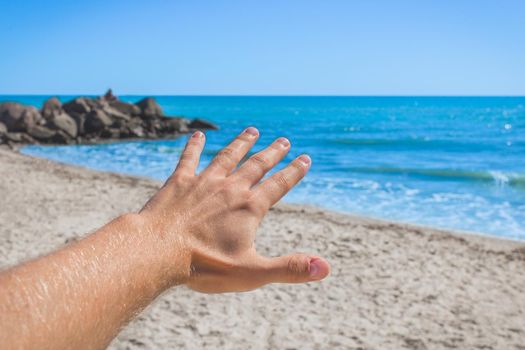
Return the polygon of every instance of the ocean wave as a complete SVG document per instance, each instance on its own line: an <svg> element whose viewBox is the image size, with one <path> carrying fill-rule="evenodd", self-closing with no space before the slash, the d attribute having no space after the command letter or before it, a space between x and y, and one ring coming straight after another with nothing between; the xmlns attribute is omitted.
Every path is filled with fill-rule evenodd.
<svg viewBox="0 0 525 350"><path fill-rule="evenodd" d="M495 142L480 142L480 140L476 140L476 142L469 142L457 140L434 139L422 138L400 138L396 139L386 138L338 138L327 141L332 144L356 147L377 147L402 148L425 149L434 149L461 150L474 149L478 151L482 149L497 149L502 147L505 148L511 145L515 148L524 146L524 142L511 142L510 145L508 141L497 140L501 143Z"/></svg>
<svg viewBox="0 0 525 350"><path fill-rule="evenodd" d="M457 144L457 141L442 140L435 140L424 138L400 138L396 139L388 138L339 138L331 140L332 143L341 144L363 146L383 146L398 145L402 146L406 145L410 145L410 146L418 144L433 145L437 145L450 144L452 143Z"/></svg>
<svg viewBox="0 0 525 350"><path fill-rule="evenodd" d="M525 174L509 173L498 171L472 171L457 169L426 169L408 168L386 167L352 167L347 169L347 171L357 173L380 174L394 174L412 176L418 176L431 177L441 179L457 180L461 181L478 182L492 182L501 186L525 187Z"/></svg>

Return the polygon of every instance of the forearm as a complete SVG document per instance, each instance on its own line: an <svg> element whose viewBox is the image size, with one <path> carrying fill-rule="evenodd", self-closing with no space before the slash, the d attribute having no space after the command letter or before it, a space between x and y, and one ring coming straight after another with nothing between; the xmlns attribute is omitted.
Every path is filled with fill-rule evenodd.
<svg viewBox="0 0 525 350"><path fill-rule="evenodd" d="M113 221L93 234L52 254L0 273L0 345L6 348L96 349L105 347L124 325L137 313L167 288L182 283L197 291L209 293L236 292L253 290L269 283L301 283L321 280L330 273L330 265L320 257L299 253L269 258L257 253L254 243L256 230L267 211L304 177L312 161L306 154L298 157L286 167L260 183L265 174L285 156L291 145L285 137L278 139L237 167L258 138L258 131L250 126L217 155L207 168L197 176L196 172L205 139L203 132L195 132L189 140L172 175L139 213L125 215Z"/></svg>
<svg viewBox="0 0 525 350"><path fill-rule="evenodd" d="M182 241L177 241L176 235L161 235L148 229L137 215L126 215L116 219L93 234L55 253L30 262L0 274L0 343L7 348L49 348L51 343L53 348L104 348L125 323L163 291L173 285L184 282L189 273L190 256L184 250Z"/></svg>

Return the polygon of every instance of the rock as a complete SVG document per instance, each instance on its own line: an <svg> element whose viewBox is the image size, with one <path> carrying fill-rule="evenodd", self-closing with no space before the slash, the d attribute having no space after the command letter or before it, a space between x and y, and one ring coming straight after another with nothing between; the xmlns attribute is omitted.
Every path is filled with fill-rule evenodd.
<svg viewBox="0 0 525 350"><path fill-rule="evenodd" d="M61 144L84 143L93 143L126 138L148 138L152 139L167 138L172 138L195 129L219 129L215 124L199 119L191 121L184 118L164 116L161 106L152 98L145 98L134 104L119 101L110 88L105 95L97 98L79 97L62 104L58 98L54 97L47 100L40 111L33 107L14 102L0 103L0 144L6 144L13 147L21 143L54 143Z"/></svg>
<svg viewBox="0 0 525 350"><path fill-rule="evenodd" d="M167 117L165 117L164 122L164 127L166 132L171 133L175 132L180 133L187 133L189 132L189 128L190 120L185 118Z"/></svg>
<svg viewBox="0 0 525 350"><path fill-rule="evenodd" d="M74 119L74 120L77 126L77 135L84 135L85 133L85 127L84 127L87 114L74 114L70 116Z"/></svg>
<svg viewBox="0 0 525 350"><path fill-rule="evenodd" d="M103 97L104 100L107 101L117 101L118 99L117 97L113 95L112 89L108 89L108 90L104 96Z"/></svg>
<svg viewBox="0 0 525 350"><path fill-rule="evenodd" d="M132 137L142 138L146 135L142 126L138 125L139 126L134 126L129 128L129 135Z"/></svg>
<svg viewBox="0 0 525 350"><path fill-rule="evenodd" d="M9 132L4 135L3 134L3 139L10 143L21 143L34 144L38 144L38 141L33 138L26 133L24 132Z"/></svg>
<svg viewBox="0 0 525 350"><path fill-rule="evenodd" d="M23 136L25 134L18 132L9 132L6 134L6 138L8 141L15 142L22 142Z"/></svg>
<svg viewBox="0 0 525 350"><path fill-rule="evenodd" d="M131 118L131 116L122 112L115 108L110 105L105 105L102 109L110 118L114 119L118 119L126 121L129 121Z"/></svg>
<svg viewBox="0 0 525 350"><path fill-rule="evenodd" d="M32 106L25 106L19 103L13 102L8 102L0 104L0 121L6 126L9 131L27 131L29 127L31 127L38 124L42 122L42 117L36 108Z"/></svg>
<svg viewBox="0 0 525 350"><path fill-rule="evenodd" d="M85 103L91 108L91 110L99 109L103 109L110 104L102 98L84 98Z"/></svg>
<svg viewBox="0 0 525 350"><path fill-rule="evenodd" d="M84 133L91 133L98 132L111 125L113 122L109 116L105 112L101 110L94 110L87 114L84 124Z"/></svg>
<svg viewBox="0 0 525 350"><path fill-rule="evenodd" d="M0 105L0 121L6 126L8 130L14 129L15 124L21 117L25 107L21 104L14 102L6 102L1 104Z"/></svg>
<svg viewBox="0 0 525 350"><path fill-rule="evenodd" d="M109 129L104 129L101 134L101 135L103 138L114 139L119 139L121 133L119 129L113 128L107 128Z"/></svg>
<svg viewBox="0 0 525 350"><path fill-rule="evenodd" d="M50 119L55 115L62 113L62 103L56 97L52 97L45 102L42 108L42 109L41 113L44 119L48 120Z"/></svg>
<svg viewBox="0 0 525 350"><path fill-rule="evenodd" d="M143 117L149 117L162 116L163 114L162 108L160 106L153 98L145 98L136 103L136 105L141 109Z"/></svg>
<svg viewBox="0 0 525 350"><path fill-rule="evenodd" d="M194 119L189 123L188 127L191 129L198 129L215 130L219 130L218 126L208 121L201 119Z"/></svg>
<svg viewBox="0 0 525 350"><path fill-rule="evenodd" d="M37 125L41 125L44 121L39 111L35 107L31 106L27 106L22 115L22 116L15 125L15 128L19 131L25 131L32 127Z"/></svg>
<svg viewBox="0 0 525 350"><path fill-rule="evenodd" d="M52 139L55 136L56 132L46 127L38 125L36 125L28 129L27 134L39 141L48 141Z"/></svg>
<svg viewBox="0 0 525 350"><path fill-rule="evenodd" d="M155 133L162 130L164 127L164 125L161 119L157 118L148 118L144 124L146 128L149 132L151 132Z"/></svg>
<svg viewBox="0 0 525 350"><path fill-rule="evenodd" d="M142 112L140 108L137 105L129 103L124 102L117 100L118 101L113 101L109 102L109 105L115 109L127 115L133 116L137 116L141 114Z"/></svg>
<svg viewBox="0 0 525 350"><path fill-rule="evenodd" d="M75 138L78 134L78 128L77 124L73 118L68 115L64 112L53 116L52 116L49 122L52 127L56 129L64 132L70 137Z"/></svg>
<svg viewBox="0 0 525 350"><path fill-rule="evenodd" d="M61 130L58 130L52 138L51 141L52 143L61 144L73 144L75 143L75 139L65 132Z"/></svg>
<svg viewBox="0 0 525 350"><path fill-rule="evenodd" d="M67 113L72 116L75 114L85 114L90 112L91 108L88 102L89 99L85 98L77 98L75 99L62 105L63 110Z"/></svg>

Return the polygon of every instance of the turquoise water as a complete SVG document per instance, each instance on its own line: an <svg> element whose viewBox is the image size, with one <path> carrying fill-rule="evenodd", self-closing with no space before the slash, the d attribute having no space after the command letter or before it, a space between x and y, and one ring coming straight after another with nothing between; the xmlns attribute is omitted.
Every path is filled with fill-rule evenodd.
<svg viewBox="0 0 525 350"><path fill-rule="evenodd" d="M261 136L256 151L280 135L291 139L292 149L287 161L303 152L309 153L313 159L312 169L303 182L284 199L289 202L311 204L336 210L395 220L521 239L525 239L525 98L415 97L157 97L167 114L206 118L220 125L221 131L208 133L208 140L202 166L206 165L216 152L246 126L253 125L260 129ZM176 163L185 139L172 141L128 142L109 145L48 147L30 146L23 149L24 153L103 170L146 176L161 180L168 176ZM40 96L4 97L0 99L13 99L39 106L46 97ZM123 97L124 101L136 101L141 97Z"/></svg>

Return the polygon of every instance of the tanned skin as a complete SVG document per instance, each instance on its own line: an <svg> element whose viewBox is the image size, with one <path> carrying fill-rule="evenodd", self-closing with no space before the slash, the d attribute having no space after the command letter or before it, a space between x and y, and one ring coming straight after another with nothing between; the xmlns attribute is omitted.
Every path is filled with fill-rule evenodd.
<svg viewBox="0 0 525 350"><path fill-rule="evenodd" d="M271 258L258 255L254 245L255 233L261 221L271 207L304 177L312 162L307 155L302 155L290 163L287 167L261 182L264 175L283 159L290 148L290 141L280 137L265 149L253 155L238 168L240 162L260 136L256 128L250 127L239 135L217 155L207 168L197 175L196 171L205 142L205 135L201 132L194 133L187 143L176 169L160 190L153 196L139 213L124 214L85 238L48 255L15 267L0 273L0 347L7 349L104 349L118 333L120 329L161 293L171 287L184 284L195 291L207 293L242 292L255 289L270 283L298 283L322 280L329 274L330 266L324 259L313 255L299 254Z"/></svg>

